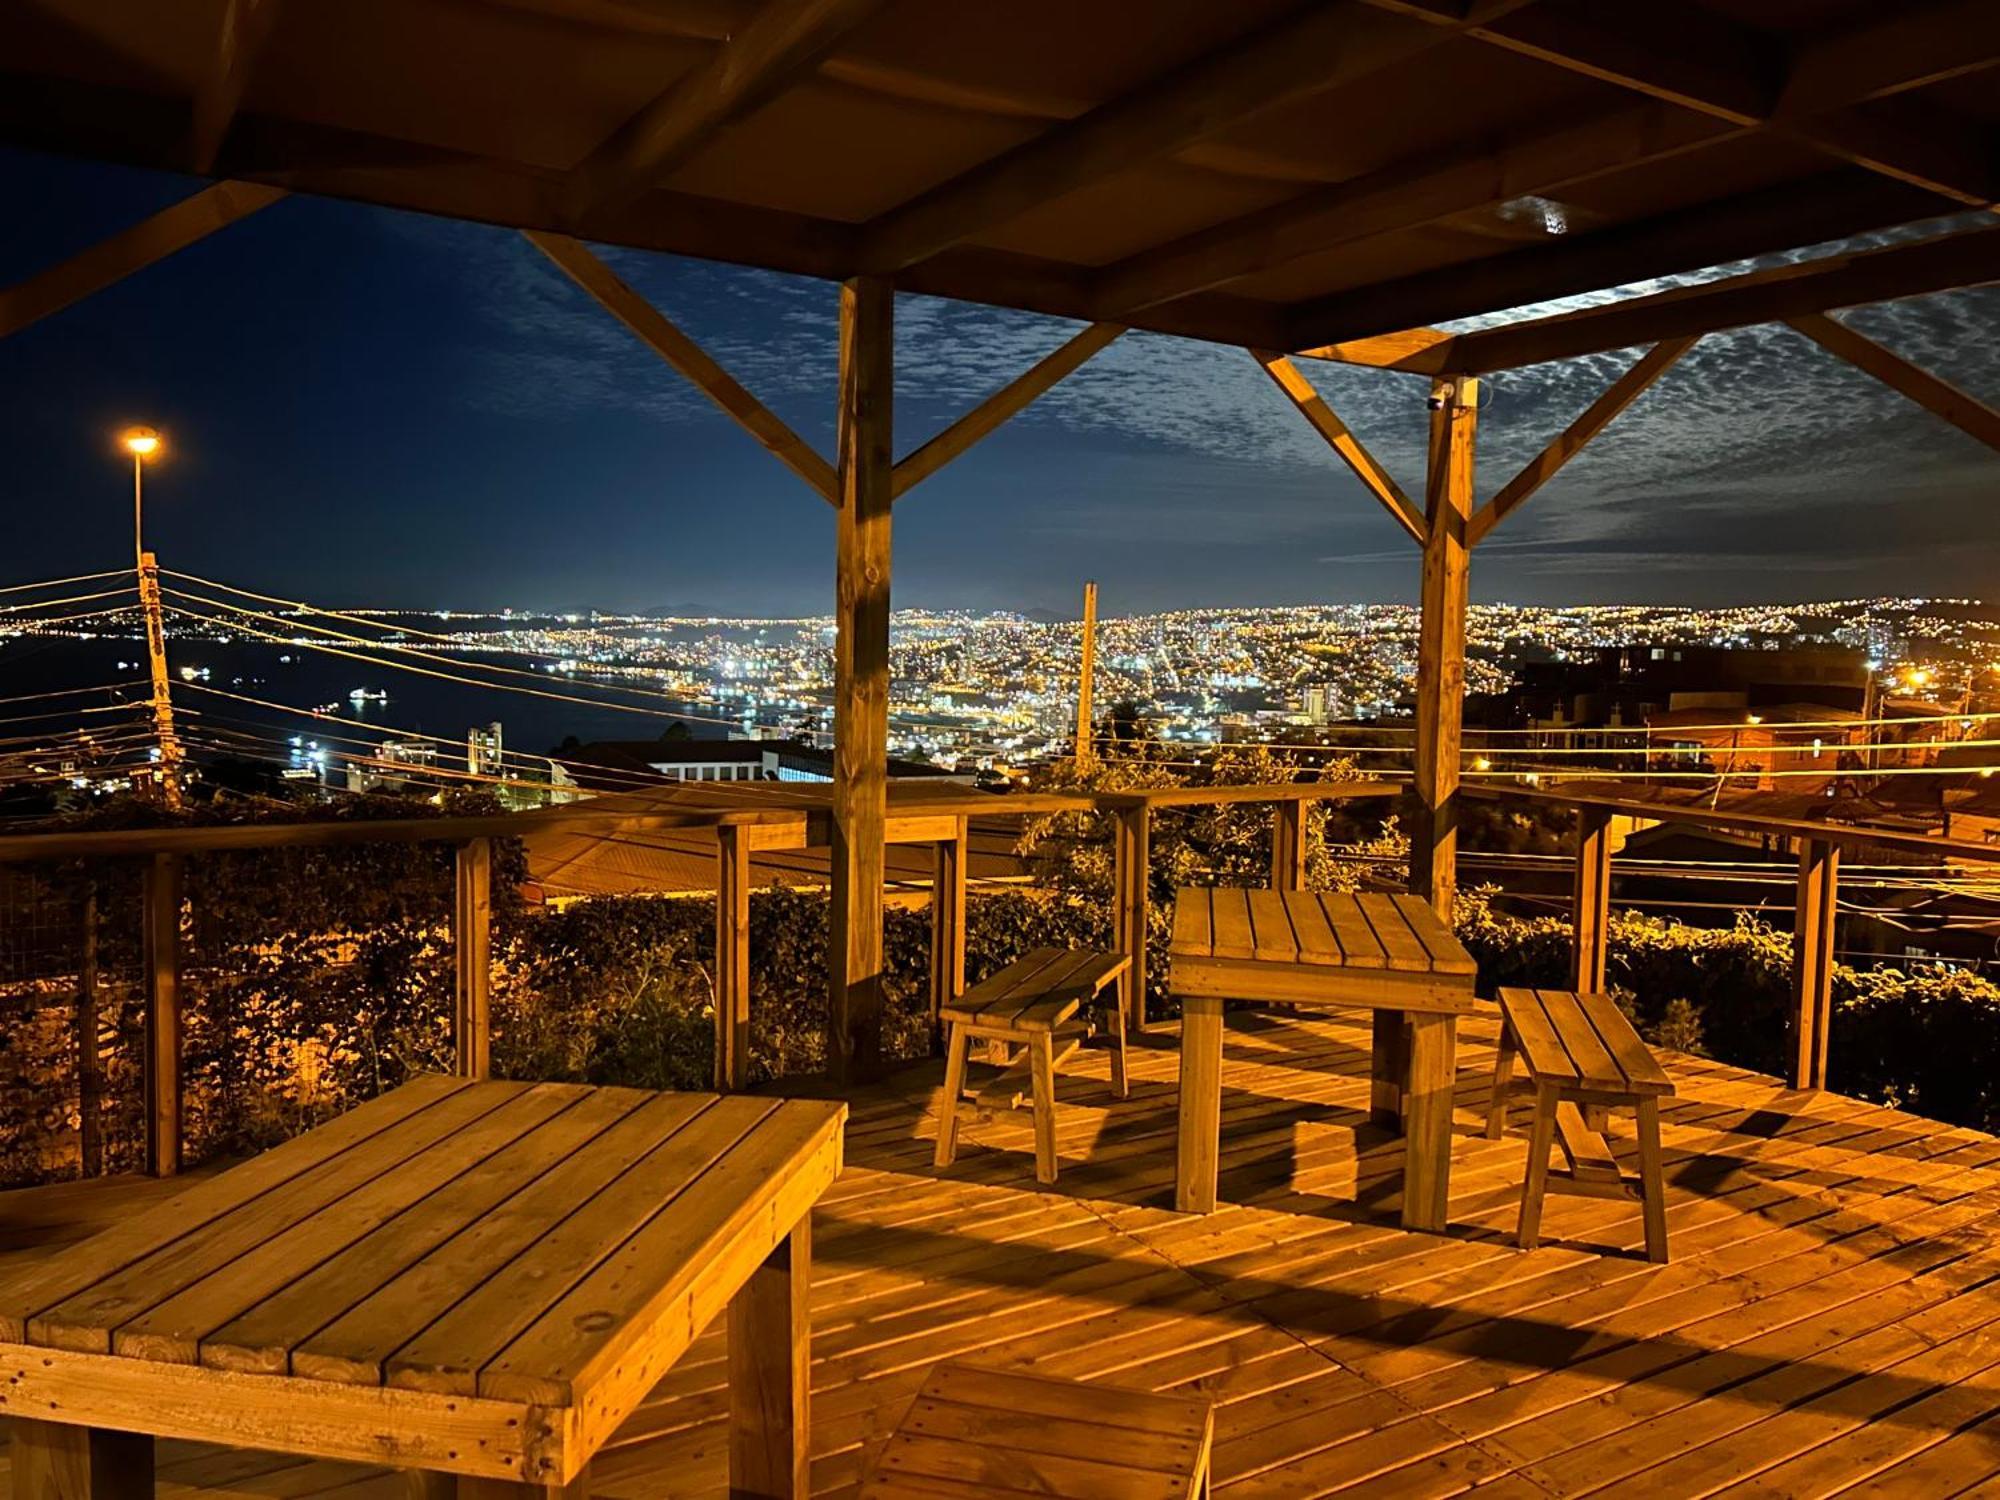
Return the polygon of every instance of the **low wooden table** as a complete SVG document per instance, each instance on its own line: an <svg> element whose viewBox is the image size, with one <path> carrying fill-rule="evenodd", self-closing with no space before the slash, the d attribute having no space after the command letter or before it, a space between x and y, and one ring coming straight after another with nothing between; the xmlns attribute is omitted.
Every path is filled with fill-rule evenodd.
<svg viewBox="0 0 2000 1500"><path fill-rule="evenodd" d="M1451 1112L1457 1017L1487 1008L1473 996L1476 964L1424 901L1414 896L1189 887L1178 892L1172 933L1170 988L1183 1004L1176 1201L1181 1211L1210 1212L1217 1206L1223 1001L1234 998L1330 1008L1366 1007L1374 1012L1371 1115L1379 1123L1403 1128L1407 1143L1401 1215L1406 1228L1441 1229L1448 1216Z"/></svg>
<svg viewBox="0 0 2000 1500"><path fill-rule="evenodd" d="M717 1312L728 1308L733 1493L785 1497L806 1494L809 1211L841 1169L845 1104L422 1077L63 1252L0 1280L0 1412L15 1418L12 1454L18 1495L150 1496L153 1437L181 1438L461 1476L461 1496L580 1496L591 1457Z"/></svg>

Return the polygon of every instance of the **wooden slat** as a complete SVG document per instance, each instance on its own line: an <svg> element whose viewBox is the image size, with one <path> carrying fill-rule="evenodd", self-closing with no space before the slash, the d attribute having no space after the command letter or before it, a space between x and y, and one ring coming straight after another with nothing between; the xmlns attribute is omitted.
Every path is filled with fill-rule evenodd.
<svg viewBox="0 0 2000 1500"><path fill-rule="evenodd" d="M1517 1039L1521 1055L1532 1077L1573 1085L1579 1078L1576 1066L1560 1039L1555 1025L1544 1009L1540 991L1516 988L1502 988L1498 993L1508 1023Z"/></svg>
<svg viewBox="0 0 2000 1500"><path fill-rule="evenodd" d="M1261 961L1292 963L1298 961L1298 947L1284 894L1276 890L1254 889L1246 892L1248 908L1253 930L1254 956Z"/></svg>
<svg viewBox="0 0 2000 1500"><path fill-rule="evenodd" d="M1421 897L1406 893L1396 893L1391 897L1413 933L1423 945L1434 973L1470 975L1477 972L1476 962L1454 935L1439 919L1435 911Z"/></svg>
<svg viewBox="0 0 2000 1500"><path fill-rule="evenodd" d="M1211 891L1204 887L1188 887L1176 891L1171 946L1171 953L1205 957L1213 955Z"/></svg>
<svg viewBox="0 0 2000 1500"><path fill-rule="evenodd" d="M649 1173L632 1181L636 1191L600 1194L544 1232L397 1349L386 1363L386 1384L467 1396L478 1392L481 1372L597 1267L672 1206L679 1214L688 1204L687 1194L755 1135L779 1111L779 1101L727 1095L702 1112L653 1154ZM620 1310L600 1302L586 1325L603 1333L611 1325L604 1313ZM722 1173L739 1189L748 1185L740 1166ZM308 1341L295 1360L301 1370L321 1371L304 1360L315 1341ZM673 1263L663 1258L655 1263L663 1278ZM526 1359L524 1369L539 1368Z"/></svg>
<svg viewBox="0 0 2000 1500"><path fill-rule="evenodd" d="M1354 968L1385 968L1389 965L1386 951L1360 906L1357 895L1345 893L1326 892L1319 894L1320 905L1341 947L1343 965Z"/></svg>
<svg viewBox="0 0 2000 1500"><path fill-rule="evenodd" d="M1212 892L1213 954L1216 958L1254 959L1256 955L1254 927L1250 915L1248 891L1240 888L1218 887Z"/></svg>
<svg viewBox="0 0 2000 1500"><path fill-rule="evenodd" d="M191 1232L176 1235L171 1220L155 1219L156 1250L121 1263L78 1293L42 1311L28 1323L27 1340L82 1352L112 1352L113 1330L208 1275L225 1270L240 1257L354 1191L398 1169L411 1158L509 1105L527 1092L529 1085L493 1083L451 1093L256 1198L254 1212L229 1213Z"/></svg>
<svg viewBox="0 0 2000 1500"><path fill-rule="evenodd" d="M1628 1019L1607 994L1580 992L1577 996L1580 1006L1607 1051L1611 1054L1633 1090L1672 1094L1675 1088L1672 1081Z"/></svg>
<svg viewBox="0 0 2000 1500"><path fill-rule="evenodd" d="M1580 1087L1622 1091L1626 1082L1624 1073L1587 1018L1574 994L1559 990L1541 990L1536 993L1558 1037L1575 1067Z"/></svg>
<svg viewBox="0 0 2000 1500"><path fill-rule="evenodd" d="M1394 970L1427 971L1431 968L1431 960L1425 946L1412 930L1396 903L1389 895L1381 893L1362 893L1356 898L1358 906L1383 949L1387 967Z"/></svg>
<svg viewBox="0 0 2000 1500"><path fill-rule="evenodd" d="M492 1268L491 1247L523 1248L525 1235L581 1202L701 1107L700 1098L651 1096L635 1090L600 1088L346 1246L307 1270L200 1338L200 1361L214 1368L293 1374L293 1346L309 1341L320 1377L325 1377L336 1349L344 1362L339 1379L379 1383L381 1359ZM449 1291L439 1287L435 1276L410 1270L421 1263L449 1278ZM414 1294L426 1286L433 1294L428 1302ZM357 1336L365 1330L376 1336L372 1345Z"/></svg>
<svg viewBox="0 0 2000 1500"><path fill-rule="evenodd" d="M152 1212L122 1221L92 1239L87 1247L54 1260L28 1266L0 1279L0 1342L25 1342L27 1319L88 1290L126 1266L164 1247L175 1244L245 1205L264 1202L268 1194L355 1147L417 1115L470 1085L441 1075L422 1074L389 1094L362 1104L334 1120L255 1157L222 1176L201 1181Z"/></svg>
<svg viewBox="0 0 2000 1500"><path fill-rule="evenodd" d="M1619 1184L1622 1180L1621 1170L1602 1133L1592 1128L1585 1122L1581 1108L1573 1102L1563 1099L1556 1106L1555 1123L1558 1137L1573 1176L1580 1181Z"/></svg>
<svg viewBox="0 0 2000 1500"><path fill-rule="evenodd" d="M1303 890L1288 894L1287 905L1298 947L1298 961L1305 964L1340 965L1345 961L1344 953L1317 893Z"/></svg>

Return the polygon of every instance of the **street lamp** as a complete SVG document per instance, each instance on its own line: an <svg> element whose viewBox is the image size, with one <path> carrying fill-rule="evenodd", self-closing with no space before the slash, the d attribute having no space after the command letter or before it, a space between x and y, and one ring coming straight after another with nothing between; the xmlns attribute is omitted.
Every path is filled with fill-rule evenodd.
<svg viewBox="0 0 2000 1500"><path fill-rule="evenodd" d="M133 458L135 563L141 565L144 553L142 536L143 472L146 461L157 455L164 441L158 431L152 428L140 426L129 429L121 434L120 443Z"/></svg>

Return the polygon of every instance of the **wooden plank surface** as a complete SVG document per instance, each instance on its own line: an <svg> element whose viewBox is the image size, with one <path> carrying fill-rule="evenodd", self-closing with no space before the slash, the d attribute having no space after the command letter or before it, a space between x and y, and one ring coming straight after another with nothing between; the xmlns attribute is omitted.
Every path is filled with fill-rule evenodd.
<svg viewBox="0 0 2000 1500"><path fill-rule="evenodd" d="M1298 962L1298 944L1288 909L1290 893L1266 889L1253 889L1246 892L1253 932L1254 957L1261 961L1291 963Z"/></svg>
<svg viewBox="0 0 2000 1500"><path fill-rule="evenodd" d="M1257 957L1255 930L1250 914L1249 891L1240 888L1220 887L1211 892L1212 930L1212 955L1218 958L1253 959Z"/></svg>

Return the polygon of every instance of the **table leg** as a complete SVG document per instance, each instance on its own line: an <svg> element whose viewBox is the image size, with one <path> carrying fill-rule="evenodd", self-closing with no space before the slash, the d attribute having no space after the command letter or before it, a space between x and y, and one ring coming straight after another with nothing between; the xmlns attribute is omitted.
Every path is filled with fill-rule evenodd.
<svg viewBox="0 0 2000 1500"><path fill-rule="evenodd" d="M1182 997L1182 1027L1180 1057L1176 1191L1176 1208L1183 1212L1208 1213L1216 1208L1219 1153L1223 1001L1214 997Z"/></svg>
<svg viewBox="0 0 2000 1500"><path fill-rule="evenodd" d="M1405 1165L1402 1222L1407 1229L1442 1230L1448 1221L1452 1110L1455 1081L1455 1016L1417 1013L1409 1017L1408 1083L1406 1089Z"/></svg>
<svg viewBox="0 0 2000 1500"><path fill-rule="evenodd" d="M1372 1014L1371 1085L1371 1123L1391 1129L1400 1129L1402 1124L1403 1082L1407 1068L1407 1029L1405 1013L1399 1009L1375 1009Z"/></svg>
<svg viewBox="0 0 2000 1500"><path fill-rule="evenodd" d="M731 1496L771 1500L801 1500L808 1494L809 1342L808 1292L811 1278L811 1236L808 1216L754 1273L732 1300L728 1316Z"/></svg>
<svg viewBox="0 0 2000 1500"><path fill-rule="evenodd" d="M14 1500L151 1500L154 1486L153 1438L137 1434L18 1418L12 1422L9 1456Z"/></svg>

